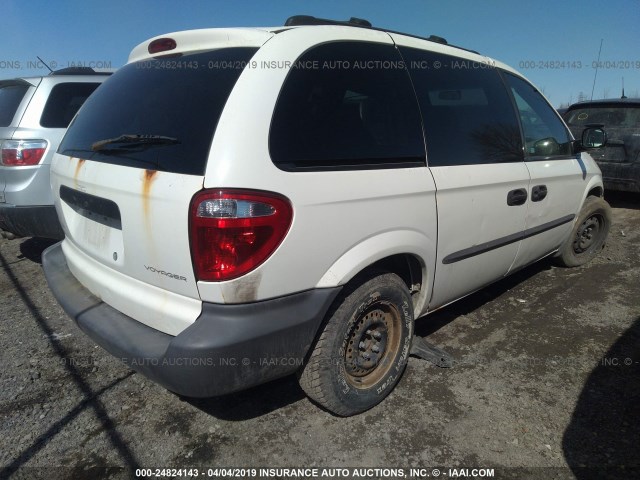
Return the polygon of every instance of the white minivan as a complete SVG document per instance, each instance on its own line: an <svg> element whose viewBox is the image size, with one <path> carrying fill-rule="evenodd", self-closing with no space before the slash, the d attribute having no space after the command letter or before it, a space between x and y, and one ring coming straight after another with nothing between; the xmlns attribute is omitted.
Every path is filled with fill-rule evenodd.
<svg viewBox="0 0 640 480"><path fill-rule="evenodd" d="M51 171L51 184L65 240L44 252L43 264L50 287L65 310L94 341L141 373L180 395L202 397L229 393L296 372L303 390L318 404L339 416L359 413L379 403L401 379L412 346L414 320L550 254L569 267L588 262L603 246L612 220L599 169L584 149L599 145L573 139L565 124L536 88L510 67L436 37L422 38L372 27L366 20L333 21L297 15L282 27L209 29L171 33L135 46L128 61L90 97L71 125L56 154ZM604 132L588 129L582 138L604 138Z"/></svg>

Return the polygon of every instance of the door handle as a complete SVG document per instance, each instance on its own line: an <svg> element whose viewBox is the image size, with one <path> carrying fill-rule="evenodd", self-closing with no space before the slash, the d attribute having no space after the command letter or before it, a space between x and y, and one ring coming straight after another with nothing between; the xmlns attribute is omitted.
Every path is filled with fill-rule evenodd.
<svg viewBox="0 0 640 480"><path fill-rule="evenodd" d="M520 189L516 189L508 192L507 199L507 204L510 206L522 205L526 202L527 198L527 191L522 188Z"/></svg>
<svg viewBox="0 0 640 480"><path fill-rule="evenodd" d="M533 202L537 202L542 200L546 197L548 192L547 189L546 185L537 185L532 188L532 191L531 198Z"/></svg>

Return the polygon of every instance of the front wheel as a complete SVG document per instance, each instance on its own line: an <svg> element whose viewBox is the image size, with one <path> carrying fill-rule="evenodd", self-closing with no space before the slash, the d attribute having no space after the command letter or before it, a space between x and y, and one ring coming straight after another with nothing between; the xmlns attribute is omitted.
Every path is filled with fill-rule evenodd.
<svg viewBox="0 0 640 480"><path fill-rule="evenodd" d="M328 315L322 331L299 377L300 386L310 398L331 412L343 416L353 415L371 408L382 401L391 391L398 382L407 364L413 333L413 309L410 295L405 283L396 274L384 273L365 279L356 279L347 286Z"/></svg>
<svg viewBox="0 0 640 480"><path fill-rule="evenodd" d="M572 267L584 265L593 259L603 248L612 223L612 211L608 203L601 197L589 196L585 201L583 207L573 228L570 236L559 251L556 260L561 266Z"/></svg>

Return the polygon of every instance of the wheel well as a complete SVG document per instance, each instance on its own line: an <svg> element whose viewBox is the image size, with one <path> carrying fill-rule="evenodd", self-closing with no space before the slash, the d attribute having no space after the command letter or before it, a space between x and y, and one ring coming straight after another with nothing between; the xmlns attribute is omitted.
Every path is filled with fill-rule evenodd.
<svg viewBox="0 0 640 480"><path fill-rule="evenodd" d="M384 270L397 275L404 281L411 294L419 292L422 288L422 266L417 257L411 254L397 254L382 259L367 267L364 271L373 270Z"/></svg>
<svg viewBox="0 0 640 480"><path fill-rule="evenodd" d="M595 187L589 191L587 196L591 196L602 197L604 192L602 187Z"/></svg>

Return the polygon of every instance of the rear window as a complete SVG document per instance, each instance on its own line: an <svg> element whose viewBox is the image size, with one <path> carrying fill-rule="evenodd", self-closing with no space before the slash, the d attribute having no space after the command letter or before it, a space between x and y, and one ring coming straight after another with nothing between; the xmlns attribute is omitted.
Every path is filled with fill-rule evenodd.
<svg viewBox="0 0 640 480"><path fill-rule="evenodd" d="M54 86L50 94L42 114L40 122L41 126L48 128L66 128L69 124L81 106L100 84L95 82L91 83L64 83Z"/></svg>
<svg viewBox="0 0 640 480"><path fill-rule="evenodd" d="M85 106L72 123L58 150L62 154L100 162L184 174L203 175L211 143L218 121L228 97L244 67L258 49L245 47L223 49L168 59L152 59L126 65L105 82L87 101ZM171 141L132 143L105 142L120 137L139 135Z"/></svg>
<svg viewBox="0 0 640 480"><path fill-rule="evenodd" d="M576 126L585 126L591 124L602 124L606 127L640 128L640 106L622 106L604 105L602 106L594 106L572 109L565 113L564 118L569 125Z"/></svg>
<svg viewBox="0 0 640 480"><path fill-rule="evenodd" d="M0 86L0 127L6 127L10 126L19 105L28 89L28 85L8 85L4 86Z"/></svg>

